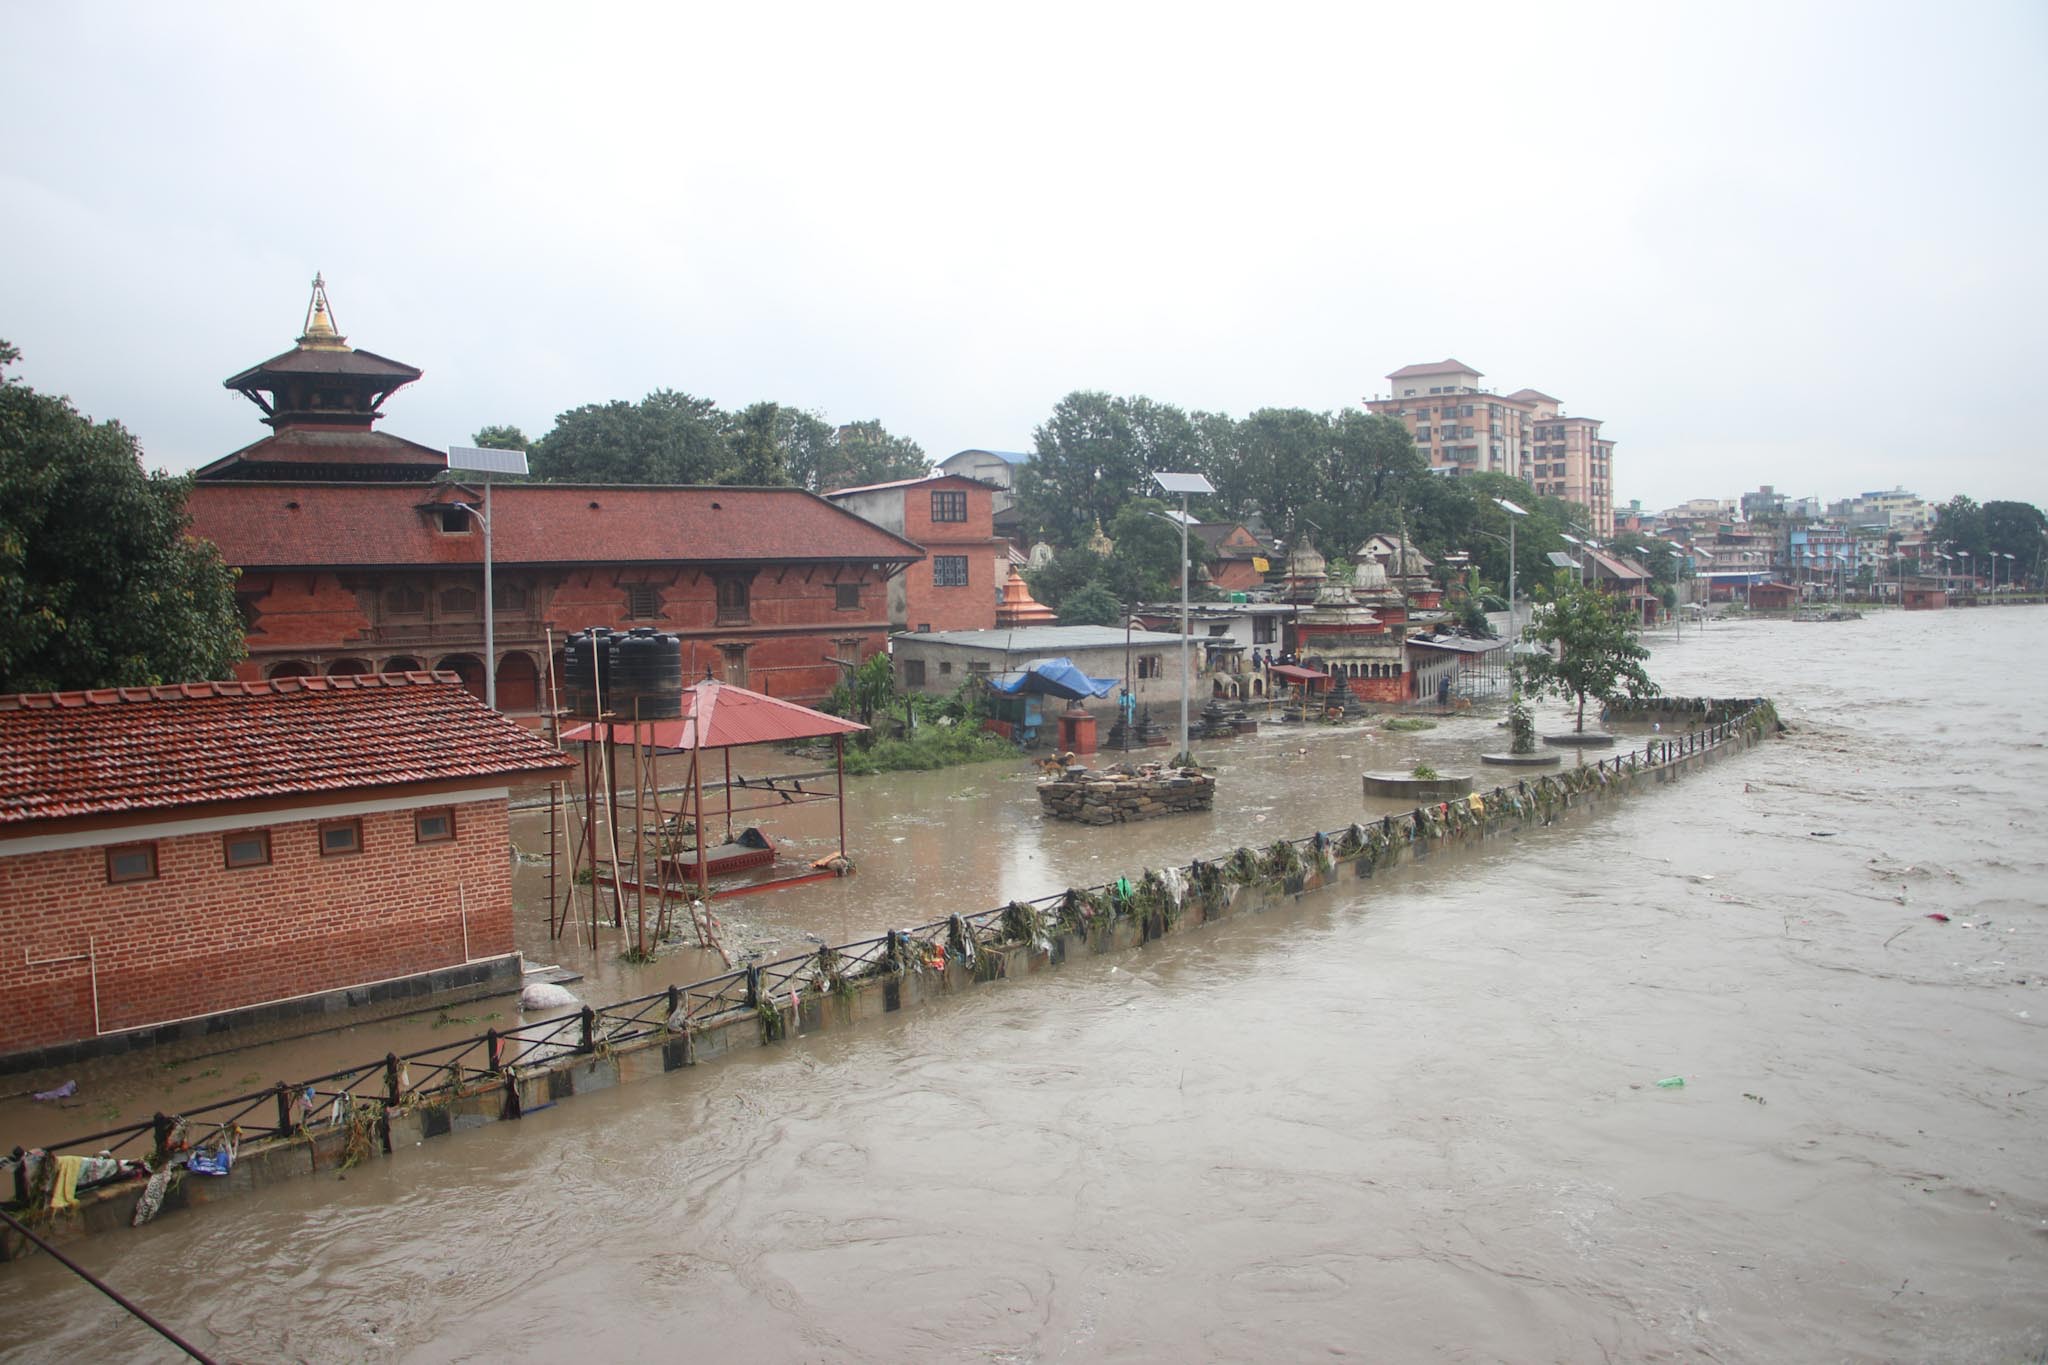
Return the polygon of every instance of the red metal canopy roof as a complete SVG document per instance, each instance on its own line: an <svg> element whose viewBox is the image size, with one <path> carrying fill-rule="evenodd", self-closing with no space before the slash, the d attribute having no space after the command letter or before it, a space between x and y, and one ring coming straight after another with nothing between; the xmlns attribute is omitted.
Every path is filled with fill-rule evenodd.
<svg viewBox="0 0 2048 1365"><path fill-rule="evenodd" d="M1291 681L1304 682L1326 680L1330 677L1329 673L1294 665L1272 665L1270 671L1274 675Z"/></svg>
<svg viewBox="0 0 2048 1365"><path fill-rule="evenodd" d="M667 750L719 749L864 732L868 727L778 698L714 680L706 680L684 690L682 718L639 723L639 740ZM600 725L586 722L563 733L563 742L589 742L599 737ZM613 740L634 743L634 725L613 722L608 727Z"/></svg>

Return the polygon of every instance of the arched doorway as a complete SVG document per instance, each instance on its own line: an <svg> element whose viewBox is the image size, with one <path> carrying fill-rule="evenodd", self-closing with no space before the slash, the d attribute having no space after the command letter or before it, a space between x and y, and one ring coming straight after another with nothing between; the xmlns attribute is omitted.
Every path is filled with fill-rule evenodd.
<svg viewBox="0 0 2048 1365"><path fill-rule="evenodd" d="M499 710L507 714L532 712L539 709L540 676L532 656L522 652L509 652L499 661L497 681L497 702Z"/></svg>
<svg viewBox="0 0 2048 1365"><path fill-rule="evenodd" d="M327 667L328 676L351 676L367 674L374 670L368 660L357 658L342 658L334 661Z"/></svg>
<svg viewBox="0 0 2048 1365"><path fill-rule="evenodd" d="M414 672L423 671L424 666L419 659L409 656L396 656L385 661L380 671L387 672Z"/></svg>
<svg viewBox="0 0 2048 1365"><path fill-rule="evenodd" d="M265 677L272 679L278 678L314 676L319 671L305 660L287 660L272 664L265 670Z"/></svg>
<svg viewBox="0 0 2048 1365"><path fill-rule="evenodd" d="M481 660L471 654L458 654L444 657L435 664L436 671L449 671L457 674L465 691L479 700L483 700L486 693L486 678Z"/></svg>

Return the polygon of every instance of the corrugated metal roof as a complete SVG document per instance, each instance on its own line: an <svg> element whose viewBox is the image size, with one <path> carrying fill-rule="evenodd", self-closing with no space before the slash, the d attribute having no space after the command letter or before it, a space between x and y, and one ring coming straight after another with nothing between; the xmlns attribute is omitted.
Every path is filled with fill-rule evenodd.
<svg viewBox="0 0 2048 1365"><path fill-rule="evenodd" d="M1037 656L1055 656L1077 649L1123 647L1128 639L1131 646L1176 644L1183 638L1177 633L1134 631L1127 635L1124 629L1111 626L1077 625L962 631L901 633L891 638L898 641L931 642L947 645Z"/></svg>

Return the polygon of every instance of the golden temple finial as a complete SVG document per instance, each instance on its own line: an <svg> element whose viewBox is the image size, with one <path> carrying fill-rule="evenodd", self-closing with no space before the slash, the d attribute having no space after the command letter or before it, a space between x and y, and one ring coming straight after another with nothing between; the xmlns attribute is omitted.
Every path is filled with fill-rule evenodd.
<svg viewBox="0 0 2048 1365"><path fill-rule="evenodd" d="M316 272L303 333L299 340L301 349L316 350L345 351L350 349L335 326L322 275Z"/></svg>

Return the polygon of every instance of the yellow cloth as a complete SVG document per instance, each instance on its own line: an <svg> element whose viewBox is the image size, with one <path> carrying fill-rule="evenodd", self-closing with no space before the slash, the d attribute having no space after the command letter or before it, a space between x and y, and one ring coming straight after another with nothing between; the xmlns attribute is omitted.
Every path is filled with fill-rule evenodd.
<svg viewBox="0 0 2048 1365"><path fill-rule="evenodd" d="M77 1206L76 1190L85 1158L73 1154L55 1157L56 1164L52 1187L51 1204L53 1209L67 1209Z"/></svg>
<svg viewBox="0 0 2048 1365"><path fill-rule="evenodd" d="M1477 794L1473 794L1469 799L1469 805L1473 814L1478 815L1483 815L1484 811L1484 805L1481 797Z"/></svg>

